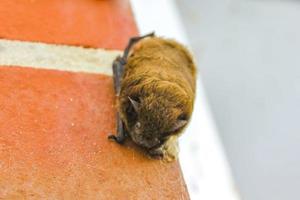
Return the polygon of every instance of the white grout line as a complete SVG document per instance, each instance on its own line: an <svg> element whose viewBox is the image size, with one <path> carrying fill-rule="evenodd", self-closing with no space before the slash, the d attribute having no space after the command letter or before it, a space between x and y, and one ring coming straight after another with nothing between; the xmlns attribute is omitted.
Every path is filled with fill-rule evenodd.
<svg viewBox="0 0 300 200"><path fill-rule="evenodd" d="M76 72L99 73L108 75L112 75L112 70L111 66L113 61L117 56L121 54L121 51L115 50L96 49L79 47L63 45L58 45L41 43L35 42L27 42L11 40L0 39L0 66L14 66L29 67L41 69L50 69Z"/></svg>

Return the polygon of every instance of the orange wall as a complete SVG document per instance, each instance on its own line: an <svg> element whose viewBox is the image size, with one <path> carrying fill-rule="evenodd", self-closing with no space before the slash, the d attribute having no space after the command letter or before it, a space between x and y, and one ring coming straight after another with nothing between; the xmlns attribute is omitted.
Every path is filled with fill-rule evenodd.
<svg viewBox="0 0 300 200"><path fill-rule="evenodd" d="M100 74L80 73L12 66L4 66L0 65L0 195L0 199L189 199L188 195L178 162L164 163L159 160L151 160L131 145L122 146L107 140L108 134L115 132L115 98L113 88L112 77ZM137 31L128 1L114 0L107 1L95 0L1 0L0 5L0 38L13 39L60 44L79 45L105 48L122 49L126 44L129 36L136 35Z"/></svg>

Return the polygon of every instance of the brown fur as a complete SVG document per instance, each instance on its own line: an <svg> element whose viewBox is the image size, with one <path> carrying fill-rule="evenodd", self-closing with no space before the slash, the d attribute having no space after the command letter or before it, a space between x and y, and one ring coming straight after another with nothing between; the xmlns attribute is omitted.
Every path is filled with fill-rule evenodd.
<svg viewBox="0 0 300 200"><path fill-rule="evenodd" d="M165 160L171 161L177 158L178 150L177 137L179 136L186 124L176 129L180 120L188 121L192 113L195 94L195 90L196 68L191 55L185 47L173 40L156 37L150 37L140 41L136 44L131 52L127 62L121 84L121 90L119 98L119 109L121 118L128 133L135 143L146 148L151 155L162 155ZM135 112L128 96L139 103L139 110ZM136 126L137 122L139 122L139 126Z"/></svg>

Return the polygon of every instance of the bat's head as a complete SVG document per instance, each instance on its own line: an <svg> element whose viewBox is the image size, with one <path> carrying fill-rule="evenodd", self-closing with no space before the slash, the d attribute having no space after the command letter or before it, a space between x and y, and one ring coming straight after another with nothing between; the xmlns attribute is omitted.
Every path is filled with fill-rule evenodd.
<svg viewBox="0 0 300 200"><path fill-rule="evenodd" d="M142 98L136 98L128 97L129 102L131 106L131 122L129 126L129 133L132 139L135 143L148 149L154 149L159 147L171 136L179 133L185 126L187 124L190 113L185 112L182 108L179 107L175 100L171 101L162 96L153 95Z"/></svg>

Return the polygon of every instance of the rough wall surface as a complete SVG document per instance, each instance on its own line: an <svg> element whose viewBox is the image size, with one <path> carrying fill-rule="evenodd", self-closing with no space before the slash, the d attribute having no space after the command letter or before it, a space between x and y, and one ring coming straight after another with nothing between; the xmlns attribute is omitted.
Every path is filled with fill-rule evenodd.
<svg viewBox="0 0 300 200"><path fill-rule="evenodd" d="M96 72L92 73L71 71L66 71L33 67L7 66L0 61L0 199L176 199L189 199L188 195L178 162L169 164L156 160L148 159L145 155L130 144L121 146L107 140L107 135L115 132L115 100L111 76ZM126 45L128 37L138 34L133 19L128 2L119 0L104 1L90 0L54 0L50 1L40 0L2 0L0 4L0 37L5 39L22 40L33 42L39 42L107 48L121 49ZM100 67L110 68L110 65ZM84 65L79 68L84 70Z"/></svg>

